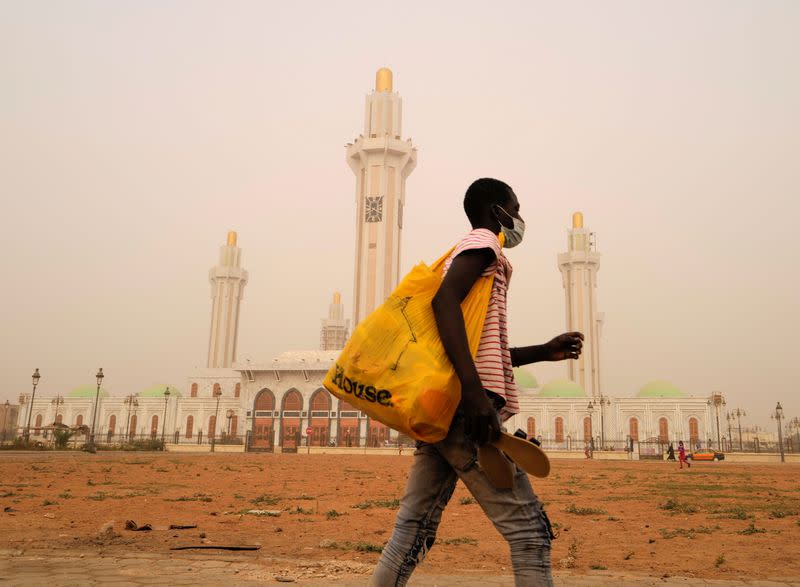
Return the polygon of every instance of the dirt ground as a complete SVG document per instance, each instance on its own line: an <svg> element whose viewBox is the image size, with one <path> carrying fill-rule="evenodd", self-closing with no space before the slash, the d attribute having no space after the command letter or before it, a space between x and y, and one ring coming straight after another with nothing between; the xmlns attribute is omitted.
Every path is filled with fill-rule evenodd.
<svg viewBox="0 0 800 587"><path fill-rule="evenodd" d="M325 560L372 564L389 536L412 458L405 456L261 454L174 455L167 453L50 453L22 454L0 453L0 549L84 549L88 552L169 552L169 547L195 544L228 545L259 544L263 553L288 559ZM590 570L735 579L800 577L800 560L797 556L800 533L800 467L796 465L765 465L697 463L685 471L670 463L554 460L551 476L533 483L559 535L553 544L553 565L556 572L582 574ZM440 525L437 543L422 567L429 573L475 572L510 574L509 549L460 483ZM125 530L126 520L152 525L153 531ZM198 525L192 529L168 529L170 525Z"/></svg>

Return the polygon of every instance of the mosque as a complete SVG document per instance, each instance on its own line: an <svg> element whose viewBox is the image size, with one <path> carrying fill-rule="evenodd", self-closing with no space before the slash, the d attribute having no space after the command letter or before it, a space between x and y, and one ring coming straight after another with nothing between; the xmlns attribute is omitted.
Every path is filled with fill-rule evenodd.
<svg viewBox="0 0 800 587"><path fill-rule="evenodd" d="M240 309L248 280L236 232L230 232L209 275L212 303L206 366L190 374L184 386L158 385L125 397L112 396L101 387L96 419L96 442L117 442L129 437L165 439L168 450L295 451L301 446L380 447L407 440L324 390L322 380L348 338L351 321L345 318L341 295L334 294L327 318L322 320L319 350L289 351L264 362L236 361ZM565 293L565 330L585 333L584 352L578 360L568 361L566 377L540 385L527 368L515 368L521 411L507 424L510 429L521 428L551 450L607 449L660 455L660 444L682 440L715 447L720 442L719 411L726 401L720 394L694 398L665 380L647 383L633 397L601 388L601 346L604 315L597 309L597 275L600 263L593 233L585 227L583 215L576 211L567 234L567 247L557 258ZM402 100L393 87L392 71L382 68L377 72L375 88L366 98L363 133L346 146L346 160L355 177L356 237L352 324L356 324L387 298L399 282L406 180L417 164L417 151L409 139L402 139ZM17 427L23 432L30 417L30 434L33 439L45 437L56 422L84 431L92 423L96 388L90 385L53 398L36 397L31 407L27 394L21 395Z"/></svg>

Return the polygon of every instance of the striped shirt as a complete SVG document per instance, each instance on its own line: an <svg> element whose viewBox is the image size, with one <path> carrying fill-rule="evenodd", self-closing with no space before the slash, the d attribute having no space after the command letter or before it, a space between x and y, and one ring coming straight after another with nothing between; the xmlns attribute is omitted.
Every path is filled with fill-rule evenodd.
<svg viewBox="0 0 800 587"><path fill-rule="evenodd" d="M497 394L505 400L505 405L499 413L502 421L519 412L518 396L512 366L508 341L507 318L507 292L512 272L512 266L503 253L497 236L488 229L475 229L462 238L446 261L444 267L444 275L448 271L454 258L466 250L490 249L497 258L485 269L483 277L495 275L489 304L475 360L477 371L484 388Z"/></svg>

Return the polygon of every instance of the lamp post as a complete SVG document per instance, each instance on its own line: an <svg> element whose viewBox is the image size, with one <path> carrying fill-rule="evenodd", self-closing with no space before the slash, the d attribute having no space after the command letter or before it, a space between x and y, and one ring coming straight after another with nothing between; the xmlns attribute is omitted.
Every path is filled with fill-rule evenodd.
<svg viewBox="0 0 800 587"><path fill-rule="evenodd" d="M783 417L783 409L779 401L773 414L771 414L771 418L776 420L778 429L779 448L780 450L781 462L785 462L785 457L783 443L782 426L781 421Z"/></svg>
<svg viewBox="0 0 800 587"><path fill-rule="evenodd" d="M132 407L138 407L138 400L136 394L131 394L125 397L124 403L127 407L126 435L126 437L130 438L130 415Z"/></svg>
<svg viewBox="0 0 800 587"><path fill-rule="evenodd" d="M39 369L37 367L32 376L32 380L33 386L32 395L29 403L28 412L27 422L25 430L25 441L26 445L29 442L30 424L34 399L37 386L41 377L39 373Z"/></svg>
<svg viewBox="0 0 800 587"><path fill-rule="evenodd" d="M731 447L732 443L732 436L731 425L733 420L735 420L735 416L731 413L729 411L726 415L726 419L728 423L728 449L729 453L732 449Z"/></svg>
<svg viewBox="0 0 800 587"><path fill-rule="evenodd" d="M2 442L5 443L6 437L6 428L7 424L8 414L10 410L10 403L7 399L4 404L4 415L2 431Z"/></svg>
<svg viewBox="0 0 800 587"><path fill-rule="evenodd" d="M96 391L96 395L93 413L92 426L89 441L88 452L96 453L95 442L95 429L97 413L99 401L99 394L104 376L102 367L100 367L96 375L97 384Z"/></svg>
<svg viewBox="0 0 800 587"><path fill-rule="evenodd" d="M589 435L589 448L588 446L589 454L589 458L592 458L593 454L594 444L593 427L593 413L594 407L592 402L590 401L587 407L587 409L589 416L589 422L590 426Z"/></svg>
<svg viewBox="0 0 800 587"><path fill-rule="evenodd" d="M162 423L162 435L161 440L162 446L162 450L164 449L165 435L165 429L167 409L168 402L170 394L169 386L167 386L164 392L165 403L163 420Z"/></svg>
<svg viewBox="0 0 800 587"><path fill-rule="evenodd" d="M734 413L738 422L738 432L739 438L740 452L744 451L743 450L742 433L741 422L741 418L747 415L745 411L738 408Z"/></svg>
<svg viewBox="0 0 800 587"><path fill-rule="evenodd" d="M218 419L219 403L221 395L222 395L221 388L217 388L213 390L213 394L216 398L216 407L214 421L214 429L209 431L211 434L211 452L215 452L215 443L217 430L218 426L217 423Z"/></svg>
<svg viewBox="0 0 800 587"><path fill-rule="evenodd" d="M51 400L51 404L55 406L55 413L53 422L56 424L58 420L59 407L64 404L64 399L62 395L58 395Z"/></svg>
<svg viewBox="0 0 800 587"><path fill-rule="evenodd" d="M235 413L233 409L228 409L226 413L226 416L228 421L227 432L228 436L232 436L231 428L231 424L233 416L234 418Z"/></svg>
<svg viewBox="0 0 800 587"><path fill-rule="evenodd" d="M594 400L600 405L601 430L600 431L600 450L604 450L605 445L604 430L604 406L611 406L611 399L601 394L598 400ZM588 408L587 408L591 414L594 406L592 401L590 401Z"/></svg>
<svg viewBox="0 0 800 587"><path fill-rule="evenodd" d="M709 405L713 405L715 409L716 420L717 442L717 448L721 450L720 444L721 442L720 428L719 415L721 406L725 406L726 402L723 395L718 392L714 392L707 403Z"/></svg>

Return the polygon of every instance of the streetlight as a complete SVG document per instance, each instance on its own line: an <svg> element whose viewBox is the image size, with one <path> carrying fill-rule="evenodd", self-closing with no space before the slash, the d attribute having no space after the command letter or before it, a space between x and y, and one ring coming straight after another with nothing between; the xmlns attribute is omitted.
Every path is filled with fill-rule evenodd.
<svg viewBox="0 0 800 587"><path fill-rule="evenodd" d="M125 397L124 403L127 407L126 437L130 440L130 413L132 407L138 407L138 400L136 394L131 394Z"/></svg>
<svg viewBox="0 0 800 587"><path fill-rule="evenodd" d="M721 441L720 428L719 416L720 410L720 406L725 406L726 402L723 395L719 392L715 392L707 402L709 406L713 405L715 407L716 419L717 441L717 448L721 449L720 445Z"/></svg>
<svg viewBox="0 0 800 587"><path fill-rule="evenodd" d="M604 450L605 445L604 430L604 406L611 406L611 399L601 394L598 400L594 400L600 405L601 428L600 433L600 450ZM594 406L592 401L590 401L588 408L591 414Z"/></svg>
<svg viewBox="0 0 800 587"><path fill-rule="evenodd" d="M33 389L31 398L29 404L27 422L25 432L25 441L26 445L29 441L30 423L32 413L33 403L37 386L41 377L39 373L39 369L37 367L32 376Z"/></svg>
<svg viewBox="0 0 800 587"><path fill-rule="evenodd" d="M590 459L593 455L592 454L594 447L593 424L593 418L592 418L594 407L592 402L590 401L587 407L587 410L589 414L589 422L590 426L589 433L589 443Z"/></svg>
<svg viewBox="0 0 800 587"><path fill-rule="evenodd" d="M783 417L783 409L780 403L778 401L775 411L771 416L771 418L776 420L778 429L779 446L781 459L781 462L785 462L785 457L783 443L782 428L781 421Z"/></svg>
<svg viewBox="0 0 800 587"><path fill-rule="evenodd" d="M216 407L214 421L214 430L210 430L211 435L211 452L215 452L215 448L216 432L218 418L219 404L220 398L222 394L221 389L218 387L214 389L213 394L216 398Z"/></svg>
<svg viewBox="0 0 800 587"><path fill-rule="evenodd" d="M165 403L164 414L162 425L162 436L161 440L162 446L162 450L164 450L165 433L165 429L167 409L168 402L170 394L169 386L167 386L164 392Z"/></svg>
<svg viewBox="0 0 800 587"><path fill-rule="evenodd" d="M743 450L742 433L741 422L741 418L747 415L745 411L738 408L734 413L738 421L738 432L739 436L740 452L744 451Z"/></svg>
<svg viewBox="0 0 800 587"><path fill-rule="evenodd" d="M235 414L234 410L232 409L228 409L226 413L226 415L228 422L227 433L230 437L231 435L231 423L232 419Z"/></svg>
<svg viewBox="0 0 800 587"><path fill-rule="evenodd" d="M2 442L5 443L6 437L6 429L8 414L10 410L10 403L7 399L4 404L4 415L2 431Z"/></svg>
<svg viewBox="0 0 800 587"><path fill-rule="evenodd" d="M97 373L96 376L97 381L96 396L93 413L92 425L89 442L88 451L93 453L96 452L95 445L95 430L96 418L99 401L99 393L104 376L102 366Z"/></svg>
<svg viewBox="0 0 800 587"><path fill-rule="evenodd" d="M727 412L726 415L726 419L728 423L728 451L732 451L731 444L732 446L732 436L731 425L735 418L734 414Z"/></svg>

